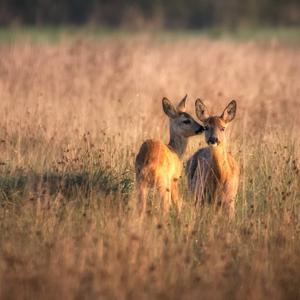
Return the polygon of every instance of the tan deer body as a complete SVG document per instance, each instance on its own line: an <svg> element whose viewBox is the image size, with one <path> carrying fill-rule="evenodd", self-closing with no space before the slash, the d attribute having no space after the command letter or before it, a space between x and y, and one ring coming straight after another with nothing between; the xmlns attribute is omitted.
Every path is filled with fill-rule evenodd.
<svg viewBox="0 0 300 300"><path fill-rule="evenodd" d="M162 204L164 212L168 212L171 203L175 204L177 211L180 211L181 205L178 196L178 180L181 175L182 169L182 157L187 147L188 137L198 134L204 131L204 127L199 124L188 114L184 112L186 96L175 109L166 97L163 100L163 109L168 116L170 121L170 143L167 145L157 140L148 140L143 143L137 155L135 164L137 191L137 198L139 206L142 206L142 211L145 211L148 193L151 188L156 188L162 199Z"/></svg>
<svg viewBox="0 0 300 300"><path fill-rule="evenodd" d="M199 150L188 160L186 171L188 178L189 189L195 194L196 200L202 203L206 202L218 204L229 208L231 216L234 213L235 199L237 193L239 180L239 167L232 155L228 152L225 131L226 125L234 119L236 110L236 102L232 101L226 108L221 116L209 116L208 111L200 99L196 100L196 112L198 117L204 124L206 128L205 137L209 146Z"/></svg>

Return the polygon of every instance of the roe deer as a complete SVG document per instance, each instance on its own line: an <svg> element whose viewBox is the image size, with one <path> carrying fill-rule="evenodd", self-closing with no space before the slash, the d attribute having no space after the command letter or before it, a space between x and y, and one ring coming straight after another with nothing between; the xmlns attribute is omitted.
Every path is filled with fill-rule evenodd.
<svg viewBox="0 0 300 300"><path fill-rule="evenodd" d="M236 110L236 101L231 101L220 116L210 116L206 107L200 99L197 99L195 105L197 118L204 123L205 131L205 136L208 147L199 150L188 160L186 170L189 188L194 194L196 198L196 203L199 201L213 203L224 206L229 208L229 213L231 217L234 215L235 199L237 193L239 178L239 166L232 156L228 151L225 130L228 124L235 118Z"/></svg>
<svg viewBox="0 0 300 300"><path fill-rule="evenodd" d="M137 200L140 207L140 211L144 212L146 208L147 196L150 188L156 187L162 199L162 205L164 213L168 212L172 201L176 206L177 213L181 208L181 204L178 199L178 180L181 175L182 169L182 157L187 147L188 137L202 133L205 128L195 121L192 116L185 112L186 95L180 102L176 108L172 104L167 98L162 98L162 104L164 112L169 118L170 142L166 145L160 141L151 139L144 142L141 147L136 157L135 166L137 190Z"/></svg>

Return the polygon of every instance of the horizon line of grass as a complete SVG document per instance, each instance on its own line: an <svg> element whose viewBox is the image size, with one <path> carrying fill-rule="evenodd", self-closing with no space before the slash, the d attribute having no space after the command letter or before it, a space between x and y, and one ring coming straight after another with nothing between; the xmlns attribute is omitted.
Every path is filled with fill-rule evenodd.
<svg viewBox="0 0 300 300"><path fill-rule="evenodd" d="M137 36L146 35L162 40L170 41L180 39L189 39L206 38L214 40L248 41L271 42L276 41L284 43L298 45L300 41L300 26L273 26L241 27L233 28L215 27L200 29L144 29L118 28L103 26L85 25L81 26L73 25L61 25L55 26L51 25L41 26L29 26L10 26L0 28L0 44L21 42L26 41L41 43L57 43L65 39L70 40L78 38L93 38L97 40L105 39L111 37L123 37L128 38Z"/></svg>

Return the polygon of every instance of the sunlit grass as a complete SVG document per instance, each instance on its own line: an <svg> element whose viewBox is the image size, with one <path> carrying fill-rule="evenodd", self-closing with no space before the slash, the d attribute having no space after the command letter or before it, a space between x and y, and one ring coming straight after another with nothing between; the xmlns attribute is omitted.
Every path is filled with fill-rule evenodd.
<svg viewBox="0 0 300 300"><path fill-rule="evenodd" d="M278 44L234 43L227 40L192 39L160 40L147 36L123 37L113 36L105 40L77 39L63 39L58 43L37 43L24 40L0 46L0 298L9 299L222 299L295 299L299 297L300 259L300 243L299 104L299 49ZM161 98L166 96L175 102L188 92L188 110L194 115L194 100L200 96L214 113L220 113L229 99L236 99L238 104L237 117L229 130L229 147L241 167L241 177L234 220L230 220L226 214L208 205L195 207L194 202L186 187L186 179L183 174L180 184L184 206L180 216L176 216L174 208L165 219L161 214L159 200L154 197L143 220L135 212L134 171L134 159L142 140L153 137L168 141L168 122L161 109ZM191 139L184 161L195 151L205 145L202 135Z"/></svg>

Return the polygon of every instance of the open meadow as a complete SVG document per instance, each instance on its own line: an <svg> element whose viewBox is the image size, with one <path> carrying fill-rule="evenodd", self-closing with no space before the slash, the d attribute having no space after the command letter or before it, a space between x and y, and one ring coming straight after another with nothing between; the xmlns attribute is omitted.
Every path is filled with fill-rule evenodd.
<svg viewBox="0 0 300 300"><path fill-rule="evenodd" d="M150 34L138 34L129 37L114 35L96 39L83 36L68 36L52 42L21 39L13 42L0 42L0 299L253 299L300 299L300 45L273 40L266 41L217 39L194 35L189 37L154 37ZM181 179L180 188L184 206L178 218L173 209L167 218L161 218L159 199L153 199L145 219L141 220L134 210L134 160L141 143L148 138L158 138L168 143L168 121L162 110L161 99L165 96L175 103L188 93L188 111L195 117L194 99L201 97L213 113L220 113L231 99L237 100L237 118L230 126L229 146L242 168L234 220L208 206L195 207L193 199L187 191L185 175ZM200 147L205 147L204 135L191 138L184 162Z"/></svg>

